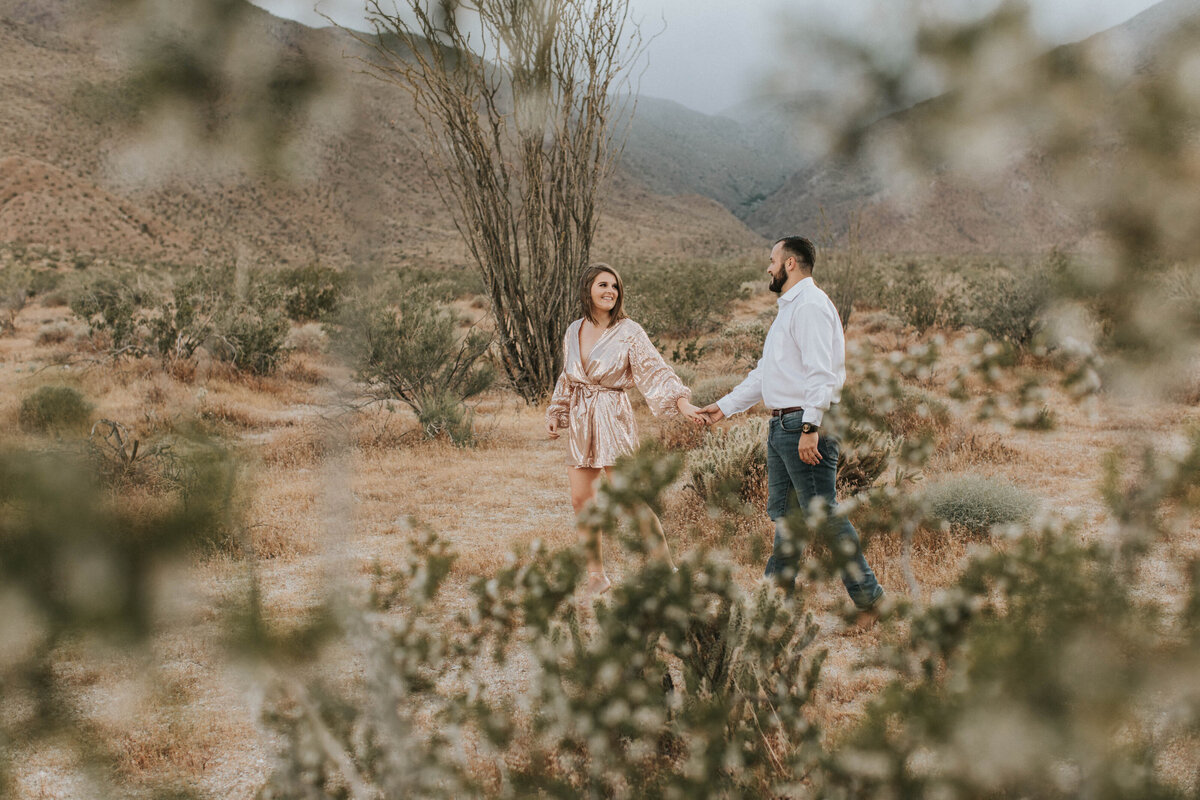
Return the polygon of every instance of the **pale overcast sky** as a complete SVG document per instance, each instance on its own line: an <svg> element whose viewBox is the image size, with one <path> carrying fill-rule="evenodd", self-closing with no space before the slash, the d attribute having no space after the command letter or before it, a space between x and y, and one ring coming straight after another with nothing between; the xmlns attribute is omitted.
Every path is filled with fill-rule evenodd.
<svg viewBox="0 0 1200 800"><path fill-rule="evenodd" d="M710 0L630 0L635 19L640 18L646 35L658 33L647 53L648 64L641 78L641 94L666 98L707 113L715 113L753 96L775 66L781 68L798 63L794 57L785 57L781 31L810 20L824 28L851 31L879 28L876 11L883 7L895 7L894 0ZM1078 40L1122 22L1154 4L1158 0L1031 0L1034 24L1049 45ZM362 0L250 0L273 13L316 26L328 24L313 10L314 6L344 25L363 28ZM968 9L970 14L996 5L999 0L928 0L943 9Z"/></svg>

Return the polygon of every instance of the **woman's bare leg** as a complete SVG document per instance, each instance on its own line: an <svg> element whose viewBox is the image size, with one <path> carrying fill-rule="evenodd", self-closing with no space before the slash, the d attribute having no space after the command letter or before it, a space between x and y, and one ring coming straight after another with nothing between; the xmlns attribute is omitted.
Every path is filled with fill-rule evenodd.
<svg viewBox="0 0 1200 800"><path fill-rule="evenodd" d="M582 527L578 527L579 541L586 555L588 576L587 592L592 595L602 594L611 587L611 582L605 574L602 557L600 534L590 532ZM594 500L599 479L604 471L602 468L568 467L568 472L572 505L576 514L580 513L587 504Z"/></svg>
<svg viewBox="0 0 1200 800"><path fill-rule="evenodd" d="M644 521L649 527L649 532L653 534L657 543L649 552L652 557L663 558L672 570L676 569L672 559L667 540L659 517L650 508L644 508Z"/></svg>

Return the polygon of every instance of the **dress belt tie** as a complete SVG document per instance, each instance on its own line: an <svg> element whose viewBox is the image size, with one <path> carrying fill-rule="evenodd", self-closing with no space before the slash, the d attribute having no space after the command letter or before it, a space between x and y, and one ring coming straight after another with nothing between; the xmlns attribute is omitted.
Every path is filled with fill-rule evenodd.
<svg viewBox="0 0 1200 800"><path fill-rule="evenodd" d="M572 383L572 394L581 394L587 396L603 393L615 393L624 394L624 389L609 387L597 384L583 383Z"/></svg>

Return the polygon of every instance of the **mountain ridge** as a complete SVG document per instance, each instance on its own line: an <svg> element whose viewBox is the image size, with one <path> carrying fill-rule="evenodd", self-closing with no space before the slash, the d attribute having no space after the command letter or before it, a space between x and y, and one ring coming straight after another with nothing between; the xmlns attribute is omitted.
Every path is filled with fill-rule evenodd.
<svg viewBox="0 0 1200 800"><path fill-rule="evenodd" d="M146 44L100 29L89 4L76 0L0 1L0 47L7 55L0 67L0 98L11 111L0 117L0 157L47 165L44 188L26 187L40 199L35 213L19 214L16 205L0 230L0 239L95 251L120 249L164 257L239 258L266 263L462 264L467 258L465 246L424 165L425 135L404 91L355 72L344 58L357 52L354 40L335 29L309 28L245 3L236 3L240 38L254 46L316 60L330 77L314 121L301 128L282 158L295 180L265 177L194 130L176 130L182 124L138 105L138 87L113 53ZM689 192L667 195L655 192L627 170L612 179L602 203L593 255L610 260L731 255L763 246L760 238L715 201ZM111 225L89 240L86 226L55 219L55 192L66 186L86 187L98 209L126 206L144 216L150 228L175 231L158 250L135 225L123 239ZM219 104L213 112L218 123L228 124L230 108ZM62 216L79 216L79 206L59 202Z"/></svg>

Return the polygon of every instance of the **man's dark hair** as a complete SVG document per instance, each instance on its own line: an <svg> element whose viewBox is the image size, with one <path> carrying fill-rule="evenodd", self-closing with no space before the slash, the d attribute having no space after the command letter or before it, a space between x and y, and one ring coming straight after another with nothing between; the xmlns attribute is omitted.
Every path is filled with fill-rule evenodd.
<svg viewBox="0 0 1200 800"><path fill-rule="evenodd" d="M787 256L793 256L811 272L815 266L816 250L812 242L807 238L800 236L787 236L777 240L775 244L782 244L785 261Z"/></svg>

